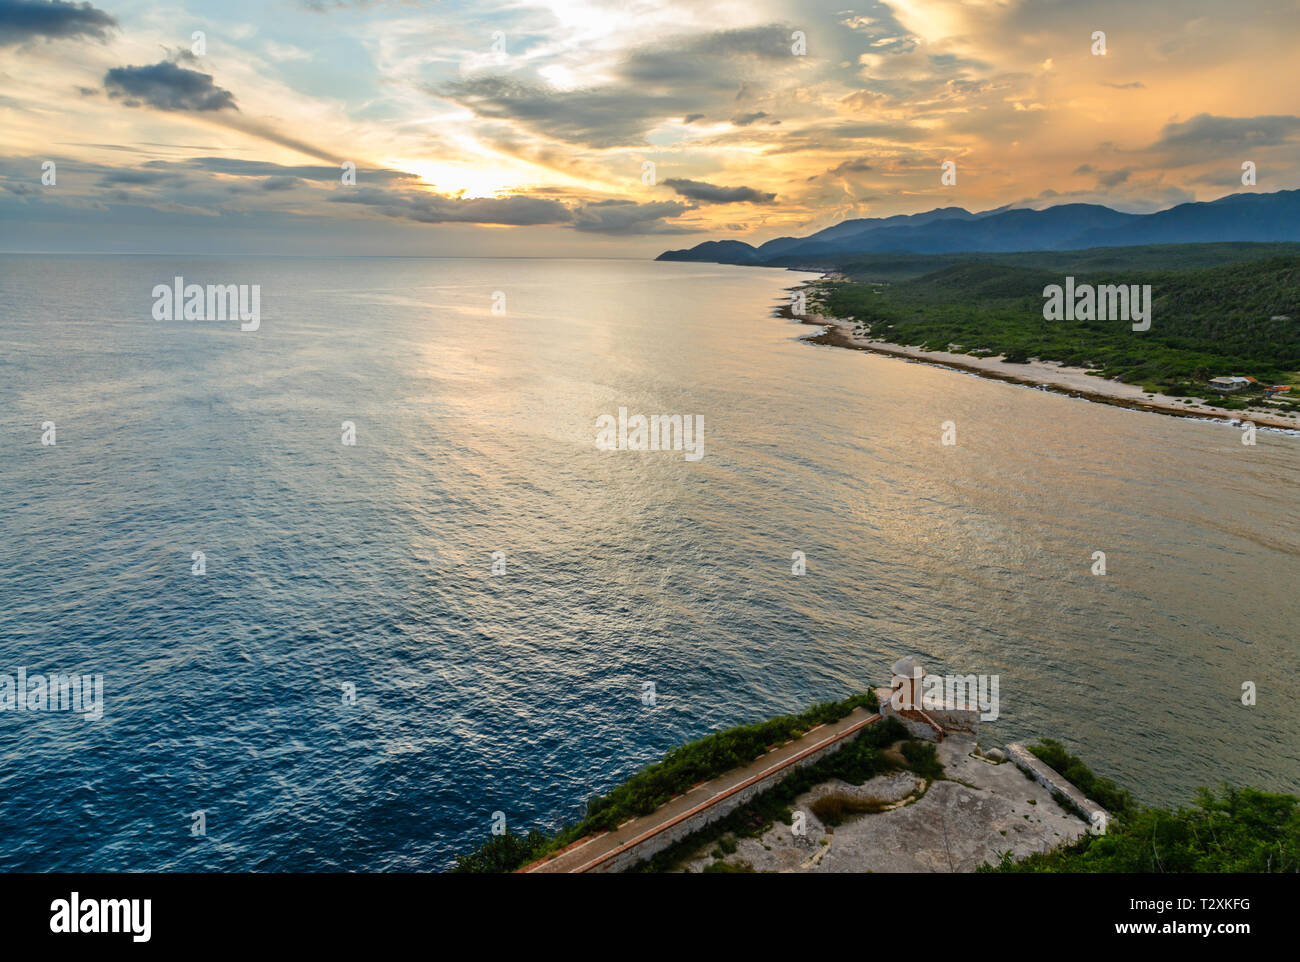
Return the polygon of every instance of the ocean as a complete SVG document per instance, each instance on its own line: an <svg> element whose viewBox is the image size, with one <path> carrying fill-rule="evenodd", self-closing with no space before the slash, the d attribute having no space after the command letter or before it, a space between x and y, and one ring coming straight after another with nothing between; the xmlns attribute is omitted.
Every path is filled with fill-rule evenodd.
<svg viewBox="0 0 1300 962"><path fill-rule="evenodd" d="M1262 429L1251 448L1235 427L1111 407L932 367L799 341L816 330L773 315L803 273L715 265L606 260L3 255L0 270L0 673L102 675L102 719L70 711L0 711L0 868L13 871L437 871L489 836L496 812L517 832L574 820L586 802L689 738L885 684L894 659L913 653L930 672L998 675L1000 717L983 728L986 745L1052 735L1148 803L1177 803L1222 780L1299 791L1300 437ZM260 327L242 332L238 320L154 320L155 286L185 283L260 285ZM698 418L702 453L597 449L597 419L620 413Z"/></svg>

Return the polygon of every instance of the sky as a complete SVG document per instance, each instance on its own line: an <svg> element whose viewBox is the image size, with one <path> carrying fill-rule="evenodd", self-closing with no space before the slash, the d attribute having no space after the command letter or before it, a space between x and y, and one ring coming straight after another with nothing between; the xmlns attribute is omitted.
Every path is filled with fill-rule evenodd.
<svg viewBox="0 0 1300 962"><path fill-rule="evenodd" d="M972 210L1086 201L1141 213L1243 190L1270 191L1300 187L1300 0L882 0L846 5L847 0L517 0L474 2L286 0L208 2L0 0L0 250L224 252L366 255L643 257L713 239L764 240L808 233L851 217L879 217L957 205ZM1245 161L1256 164L1256 186L1241 184ZM954 163L955 183L943 183L943 163Z"/></svg>

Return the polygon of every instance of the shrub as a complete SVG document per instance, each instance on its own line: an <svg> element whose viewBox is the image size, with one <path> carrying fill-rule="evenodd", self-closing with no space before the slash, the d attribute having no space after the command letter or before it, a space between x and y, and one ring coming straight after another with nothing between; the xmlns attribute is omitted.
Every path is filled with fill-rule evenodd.
<svg viewBox="0 0 1300 962"><path fill-rule="evenodd" d="M1300 797L1225 786L1217 793L1202 788L1192 806L1174 810L1131 806L1125 818L1111 822L1105 835L1086 835L1072 846L1051 852L1035 854L1017 863L1006 855L997 866L982 866L981 871L1032 873L1066 872L1087 873L1267 873L1300 871Z"/></svg>
<svg viewBox="0 0 1300 962"><path fill-rule="evenodd" d="M1120 815L1132 808L1133 800L1129 791L1120 789L1112 780L1097 776L1078 758L1070 754L1059 741L1045 738L1028 750L1081 791L1084 795L1115 815Z"/></svg>
<svg viewBox="0 0 1300 962"><path fill-rule="evenodd" d="M746 862L729 863L722 861L715 861L704 868L702 872L709 873L744 873L746 874L755 873L753 866Z"/></svg>
<svg viewBox="0 0 1300 962"><path fill-rule="evenodd" d="M944 778L944 769L937 757L937 746L933 743L911 740L903 744L902 753L912 770L923 777L930 780Z"/></svg>

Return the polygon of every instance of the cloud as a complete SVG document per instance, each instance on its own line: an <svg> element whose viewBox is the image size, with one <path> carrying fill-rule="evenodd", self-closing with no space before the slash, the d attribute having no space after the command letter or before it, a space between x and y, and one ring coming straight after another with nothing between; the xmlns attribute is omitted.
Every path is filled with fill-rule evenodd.
<svg viewBox="0 0 1300 962"><path fill-rule="evenodd" d="M109 30L118 27L118 21L111 15L94 7L89 3L76 3L59 0L0 0L0 47L16 45L30 40L43 39L47 40L77 38L87 38L107 41Z"/></svg>
<svg viewBox="0 0 1300 962"><path fill-rule="evenodd" d="M772 203L777 196L773 193L761 192L753 188L745 186L729 187L719 186L700 181L678 178L670 178L662 182L683 197L707 204L754 203L763 204Z"/></svg>
<svg viewBox="0 0 1300 962"><path fill-rule="evenodd" d="M272 191L277 191L290 189L297 186L302 182L300 178L293 176L284 175L268 177L261 182L261 186L263 190Z"/></svg>
<svg viewBox="0 0 1300 962"><path fill-rule="evenodd" d="M678 113L665 98L651 94L630 92L615 88L588 90L558 91L548 87L505 78L488 76L453 83L441 91L483 117L518 121L536 132L573 143L601 147L612 147L641 141L647 128L646 114Z"/></svg>
<svg viewBox="0 0 1300 962"><path fill-rule="evenodd" d="M609 70L610 81L595 87L561 90L545 83L496 75L476 76L425 89L431 94L457 102L485 118L515 121L537 135L596 148L641 145L649 132L664 122L721 114L747 84L746 77L757 70L771 82L800 65L789 49L789 28L769 25L735 30L676 36L628 51Z"/></svg>
<svg viewBox="0 0 1300 962"><path fill-rule="evenodd" d="M886 94L867 89L853 91L840 99L839 103L854 111L868 111L887 100Z"/></svg>
<svg viewBox="0 0 1300 962"><path fill-rule="evenodd" d="M871 123L842 122L834 119L826 122L810 122L784 133L767 130L765 154L799 153L823 150L830 144L847 147L846 141L871 141L873 145L884 144L897 145L924 141L929 133L923 128L907 124L903 121ZM727 143L727 137L714 138L713 143ZM731 132L740 136L740 131ZM872 146L873 151L881 148Z"/></svg>
<svg viewBox="0 0 1300 962"><path fill-rule="evenodd" d="M131 66L112 68L104 76L104 85L110 98L121 99L125 105L131 107L146 105L165 111L219 111L225 109L238 110L232 93L214 84L211 75L179 66L171 61L165 60L149 66Z"/></svg>
<svg viewBox="0 0 1300 962"><path fill-rule="evenodd" d="M1215 107L1276 115L1285 100L1251 106L1260 64L1280 64L1296 38L1295 0L1257 0L1257 17L1235 17L1217 0L1195 0L1196 17L1129 7L1143 56L1099 71L1066 4L1047 0L870 0L849 12L834 3L735 6L733 0L603 4L491 0L478 7L369 0L289 0L311 31L345 29L303 9L365 11L365 30L337 55L353 95L341 96L324 59L304 62L300 51L320 48L256 18L226 30L220 65L157 48L157 22L135 19L130 3L0 0L0 42L14 43L12 11L41 9L69 21L120 7L121 31L99 24L118 53L104 52L91 32L59 27L83 42L21 51L0 105L17 109L9 139L25 156L72 149L79 199L108 198L113 187L129 191L132 218L182 192L186 202L310 235L324 222L435 245L475 236L483 247L522 250L539 234L579 249L640 250L654 245L638 235L718 230L743 220L759 239L827 225L840 218L907 213L952 203L938 181L938 163L953 158L964 172L963 206L993 207L1051 186L1110 204L1164 203L1175 188L1207 197L1206 183L1231 187L1242 158L1256 160L1272 186L1297 186L1297 118L1192 116ZM554 225L525 231L422 228L424 224ZM497 28L509 35L509 56L493 60L486 37ZM646 193L637 175L647 159L660 169L660 188ZM339 165L349 159L358 165L356 189L339 184ZM6 203L56 200L50 191L21 196L3 188ZM808 56L792 55L793 29L808 31ZM1096 144L1098 116L1110 118L1111 144ZM1150 91L1181 91L1182 113ZM95 147L57 147L71 131ZM1160 52L1161 39L1177 36L1183 47ZM430 179L383 168L408 165ZM86 169L88 159L123 165Z"/></svg>
<svg viewBox="0 0 1300 962"><path fill-rule="evenodd" d="M291 177L296 179L340 183L341 166L283 165L267 161L253 161L234 158L207 156L178 161L152 161L144 166L152 168L198 170L229 176L257 178ZM372 169L358 167L356 174L359 186L390 186L418 182L417 175L394 169Z"/></svg>
<svg viewBox="0 0 1300 962"><path fill-rule="evenodd" d="M293 136L274 123L246 116L240 112L232 93L214 83L211 75L180 66L177 62L195 62L197 58L184 51L176 53L172 59L146 66L128 66L109 69L104 78L104 85L109 97L120 100L127 107L149 106L162 111L197 113L218 124L316 158L333 162L336 158L332 152Z"/></svg>
<svg viewBox="0 0 1300 962"><path fill-rule="evenodd" d="M861 173L870 171L874 168L863 160L849 160L841 163L835 167L828 170L826 173L836 175L842 175L850 173Z"/></svg>
<svg viewBox="0 0 1300 962"><path fill-rule="evenodd" d="M1300 117L1293 115L1270 115L1250 117L1225 117L1202 113L1186 121L1167 124L1162 130L1160 138L1152 147L1159 149L1232 151L1244 147L1274 146L1292 142L1300 133Z"/></svg>
<svg viewBox="0 0 1300 962"><path fill-rule="evenodd" d="M1241 179L1242 175L1240 169L1228 169L1211 171L1189 179L1188 184L1202 184L1235 190L1242 186Z"/></svg>
<svg viewBox="0 0 1300 962"><path fill-rule="evenodd" d="M574 215L565 205L557 201L518 195L499 198L458 198L426 191L402 191L357 187L339 189L331 199L336 202L358 204L372 207L387 216L407 219L423 223L469 223L520 226L569 223Z"/></svg>
<svg viewBox="0 0 1300 962"><path fill-rule="evenodd" d="M641 203L614 198L595 199L544 188L529 194L471 198L428 190L417 175L394 169L357 168L357 187L342 186L337 166L281 165L270 162L214 157L150 161L138 167L110 167L58 159L60 172L76 172L75 181L85 184L91 176L99 178L94 189L75 198L79 206L106 200L156 211L187 212L149 188L185 186L185 197L194 210L210 215L224 207L227 214L238 216L279 216L286 213L321 223L338 223L341 209L332 205L345 203L372 220L391 218L422 224L461 224L565 227L583 233L627 236L692 233L703 228L668 222L682 213L697 209L696 204L673 200ZM0 192L7 191L18 202L44 195L39 187L32 187L27 173L34 165L33 158L0 158ZM294 195L291 212L282 193L298 187L307 188ZM241 206L228 206L236 196Z"/></svg>
<svg viewBox="0 0 1300 962"><path fill-rule="evenodd" d="M820 173L811 175L804 179L807 184L827 177L847 178L851 175L865 174L876 169L864 160L845 160L839 164Z"/></svg>
<svg viewBox="0 0 1300 962"><path fill-rule="evenodd" d="M100 185L147 185L169 181L184 181L183 177L176 173L163 170L112 170L103 175L100 180Z"/></svg>
<svg viewBox="0 0 1300 962"><path fill-rule="evenodd" d="M574 228L579 231L609 234L674 234L695 232L696 228L665 223L664 218L673 217L693 208L676 201L668 201L645 203L617 200L604 200L583 205L574 211Z"/></svg>

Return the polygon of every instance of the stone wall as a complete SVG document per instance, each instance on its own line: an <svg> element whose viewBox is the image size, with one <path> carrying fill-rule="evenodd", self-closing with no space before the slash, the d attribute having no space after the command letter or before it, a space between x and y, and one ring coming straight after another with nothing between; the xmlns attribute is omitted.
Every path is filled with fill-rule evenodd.
<svg viewBox="0 0 1300 962"><path fill-rule="evenodd" d="M1040 784L1049 789L1053 794L1064 798L1065 802L1081 814L1089 823L1093 831L1104 831L1110 820L1111 816L1104 808L1086 797L1083 793L1060 774L1040 760L1021 743L1011 743L1005 747L1008 758Z"/></svg>
<svg viewBox="0 0 1300 962"><path fill-rule="evenodd" d="M725 798L712 802L697 812L690 814L646 839L627 848L587 870L591 872L612 873L621 872L655 855L727 815L777 784L793 772L814 763L839 750L868 728L869 724L837 740L743 786Z"/></svg>
<svg viewBox="0 0 1300 962"><path fill-rule="evenodd" d="M974 708L946 708L941 705L934 707L924 703L920 706L926 715L946 732L968 733L977 737L979 732L980 712ZM891 703L892 689L877 688L876 692L880 705L880 714L897 719L913 738L934 742L938 740L938 734L917 711L909 709L895 709Z"/></svg>

